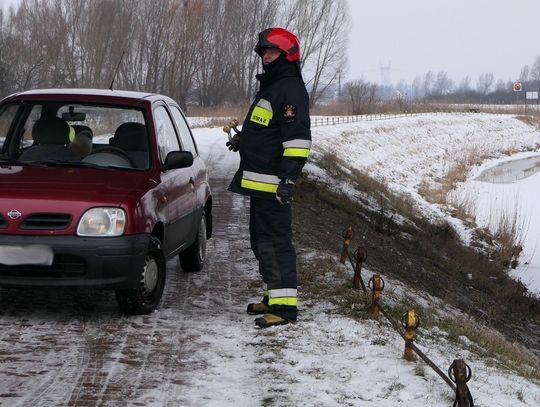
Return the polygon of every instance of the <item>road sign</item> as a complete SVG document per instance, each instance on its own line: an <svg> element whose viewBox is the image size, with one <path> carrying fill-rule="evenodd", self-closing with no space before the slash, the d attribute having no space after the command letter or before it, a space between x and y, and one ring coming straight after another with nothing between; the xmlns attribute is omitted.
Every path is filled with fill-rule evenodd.
<svg viewBox="0 0 540 407"><path fill-rule="evenodd" d="M539 92L537 91L530 91L526 92L526 99L533 100L539 99L538 98Z"/></svg>
<svg viewBox="0 0 540 407"><path fill-rule="evenodd" d="M513 91L517 92L521 92L522 90L522 83L520 82L515 82L513 85Z"/></svg>

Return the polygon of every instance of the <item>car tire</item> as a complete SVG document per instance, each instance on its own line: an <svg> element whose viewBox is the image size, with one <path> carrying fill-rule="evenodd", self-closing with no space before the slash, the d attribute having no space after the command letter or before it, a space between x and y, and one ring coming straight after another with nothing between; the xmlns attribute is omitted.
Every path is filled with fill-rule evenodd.
<svg viewBox="0 0 540 407"><path fill-rule="evenodd" d="M152 235L145 258L143 267L139 270L139 283L137 288L124 290L116 290L116 299L121 310L126 314L133 315L147 314L153 312L157 307L161 299L165 285L166 273L166 262L161 247L161 241Z"/></svg>
<svg viewBox="0 0 540 407"><path fill-rule="evenodd" d="M206 257L207 238L206 225L206 218L204 210L200 219L195 242L179 255L180 264L184 272L193 272L200 271L203 269Z"/></svg>

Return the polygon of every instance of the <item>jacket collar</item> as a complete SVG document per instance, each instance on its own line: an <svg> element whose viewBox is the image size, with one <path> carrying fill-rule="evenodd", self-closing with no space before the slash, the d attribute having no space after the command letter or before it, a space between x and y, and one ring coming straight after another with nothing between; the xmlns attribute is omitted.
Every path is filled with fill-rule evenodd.
<svg viewBox="0 0 540 407"><path fill-rule="evenodd" d="M293 63L286 61L282 54L279 58L272 62L266 65L263 65L264 73L258 74L255 76L260 83L260 89L266 88L268 86L278 80L285 77L301 77L299 72L299 68L297 63Z"/></svg>

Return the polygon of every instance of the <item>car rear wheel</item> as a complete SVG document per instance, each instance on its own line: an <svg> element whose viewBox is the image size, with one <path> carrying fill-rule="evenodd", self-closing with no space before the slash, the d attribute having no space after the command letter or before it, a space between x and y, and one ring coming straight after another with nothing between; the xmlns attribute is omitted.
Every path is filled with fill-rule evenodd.
<svg viewBox="0 0 540 407"><path fill-rule="evenodd" d="M139 272L139 283L137 287L133 289L121 290L116 290L116 298L120 308L124 313L134 315L147 314L155 310L161 299L165 285L166 271L166 262L161 249L161 244L158 238L152 236L143 266Z"/></svg>
<svg viewBox="0 0 540 407"><path fill-rule="evenodd" d="M206 224L206 217L204 211L203 212L200 220L195 242L179 255L180 264L184 272L192 272L199 271L203 269L206 256L207 239Z"/></svg>

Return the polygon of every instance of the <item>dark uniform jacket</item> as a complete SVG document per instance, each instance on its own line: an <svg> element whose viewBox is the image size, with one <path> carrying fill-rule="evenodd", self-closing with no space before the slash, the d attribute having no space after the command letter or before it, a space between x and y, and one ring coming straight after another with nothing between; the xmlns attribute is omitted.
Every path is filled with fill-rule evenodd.
<svg viewBox="0 0 540 407"><path fill-rule="evenodd" d="M280 58L265 66L265 73L257 75L260 87L244 121L240 137L239 151L241 160L239 169L236 173L229 187L229 191L251 196L274 199L278 184L282 181L289 180L294 182L299 176L309 154L311 146L311 138L309 108L309 98L297 65Z"/></svg>

